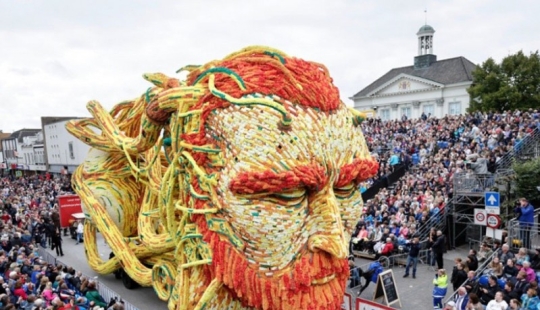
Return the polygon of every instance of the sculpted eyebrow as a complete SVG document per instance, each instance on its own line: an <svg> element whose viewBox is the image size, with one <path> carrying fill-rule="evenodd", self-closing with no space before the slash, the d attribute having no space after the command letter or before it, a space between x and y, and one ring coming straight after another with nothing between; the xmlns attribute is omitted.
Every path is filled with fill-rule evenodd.
<svg viewBox="0 0 540 310"><path fill-rule="evenodd" d="M230 182L229 189L236 194L275 193L293 189L300 187L306 187L312 189L322 188L328 181L325 170L320 164L312 163L313 164L303 165L291 168L291 170L282 172L276 172L269 170L258 172L241 172Z"/></svg>
<svg viewBox="0 0 540 310"><path fill-rule="evenodd" d="M364 159L358 158L351 163L345 165L340 168L338 178L334 185L337 188L346 186L347 185L354 181L354 182L358 183L366 180L376 174L379 165L377 161L368 159Z"/></svg>

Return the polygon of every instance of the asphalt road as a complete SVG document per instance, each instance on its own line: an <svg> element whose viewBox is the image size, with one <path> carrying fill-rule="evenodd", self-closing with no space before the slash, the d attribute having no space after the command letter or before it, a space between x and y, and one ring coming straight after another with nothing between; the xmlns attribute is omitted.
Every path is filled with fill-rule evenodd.
<svg viewBox="0 0 540 310"><path fill-rule="evenodd" d="M68 237L64 237L63 247L65 256L56 258L59 262L81 271L86 275L90 277L96 277L102 283L117 293L119 297L131 303L140 310L167 310L166 303L158 299L152 288L138 288L133 290L129 290L125 288L120 280L115 279L114 275L102 275L98 274L91 269L87 263L83 244L76 245L76 241ZM404 273L404 268L400 267L392 267L402 305L400 309L413 309L424 310L433 309L432 300L432 291L433 287L432 283L434 276L434 270L426 265L419 264L418 266L416 279L402 277ZM466 257L467 249L457 249L446 254L444 264L448 273L451 273L454 257ZM105 243L102 237L98 233L98 246L100 254L105 260L109 257L110 249ZM371 282L369 286L360 296L365 299L372 300L375 284ZM360 266L368 264L373 261L357 258L355 263ZM447 297L454 291L449 287ZM353 290L353 301L356 296L357 290ZM399 308L396 304L392 307ZM382 302L381 298L377 302ZM46 250L51 253L50 249Z"/></svg>
<svg viewBox="0 0 540 310"><path fill-rule="evenodd" d="M417 268L416 280L411 277L412 271L410 269L410 274L408 278L403 278L405 267L394 266L392 269L398 293L401 303L401 307L397 304L393 304L392 308L402 309L407 310L411 309L420 310L428 310L433 309L433 301L432 297L433 283L435 272L434 268L419 262ZM449 280L454 264L453 260L456 257L466 258L468 250L468 248L458 248L458 249L450 251L444 255L444 264ZM367 289L361 294L361 298L373 301L375 283L371 282ZM366 266L373 261L365 259L355 258L355 264L362 267ZM449 283L448 291L444 300L453 293L452 285ZM357 295L358 289L348 290L352 293L353 303ZM378 299L376 303L384 303L382 299ZM351 309L354 310L354 305Z"/></svg>
<svg viewBox="0 0 540 310"><path fill-rule="evenodd" d="M114 275L100 275L93 271L88 265L84 251L84 244L76 245L76 241L67 236L63 238L63 245L64 257L57 257L58 262L68 266L72 266L75 270L79 270L88 277L97 277L98 281L117 293L119 297L127 301L132 304L140 310L167 310L166 302L160 300L156 295L153 288L147 287L143 288L141 287L131 290L126 289L120 280L115 279ZM106 260L109 257L110 249L105 243L101 235L98 233L98 247L100 255ZM57 255L48 249L47 251L55 256Z"/></svg>

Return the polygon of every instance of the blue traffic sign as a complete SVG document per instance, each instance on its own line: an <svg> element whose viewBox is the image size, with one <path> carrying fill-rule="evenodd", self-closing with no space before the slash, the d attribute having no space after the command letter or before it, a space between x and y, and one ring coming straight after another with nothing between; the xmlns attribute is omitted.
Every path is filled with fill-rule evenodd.
<svg viewBox="0 0 540 310"><path fill-rule="evenodd" d="M491 207L492 208L499 208L500 206L500 193L498 192L485 192L485 207L487 208Z"/></svg>

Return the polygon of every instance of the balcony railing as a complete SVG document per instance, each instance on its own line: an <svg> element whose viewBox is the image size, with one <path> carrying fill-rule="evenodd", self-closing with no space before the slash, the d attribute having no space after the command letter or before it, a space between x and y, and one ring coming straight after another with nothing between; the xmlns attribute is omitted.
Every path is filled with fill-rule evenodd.
<svg viewBox="0 0 540 310"><path fill-rule="evenodd" d="M464 195L476 194L483 195L484 192L492 189L495 185L495 181L496 175L490 174L459 173L454 175L453 182L453 187L454 195Z"/></svg>

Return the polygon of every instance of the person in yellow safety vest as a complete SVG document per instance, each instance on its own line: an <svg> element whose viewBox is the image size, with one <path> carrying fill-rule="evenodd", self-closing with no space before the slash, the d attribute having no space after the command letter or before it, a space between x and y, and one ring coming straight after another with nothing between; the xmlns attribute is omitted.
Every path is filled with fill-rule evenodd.
<svg viewBox="0 0 540 310"><path fill-rule="evenodd" d="M434 309L442 309L443 307L442 301L446 294L447 293L448 279L445 269L439 269L437 273L435 274L435 278L433 281L434 286L433 293L433 301Z"/></svg>

